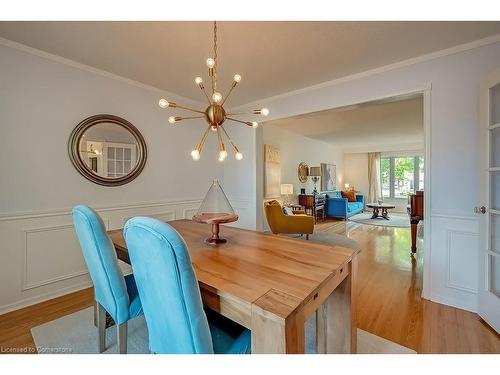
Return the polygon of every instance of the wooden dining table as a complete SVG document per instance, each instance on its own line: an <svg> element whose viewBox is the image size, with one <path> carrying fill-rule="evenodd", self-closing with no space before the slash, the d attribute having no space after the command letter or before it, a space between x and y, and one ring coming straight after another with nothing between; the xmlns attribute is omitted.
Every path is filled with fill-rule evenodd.
<svg viewBox="0 0 500 375"><path fill-rule="evenodd" d="M189 220L177 220L167 222L180 233L186 242L205 306L251 330L252 353L305 353L305 321L314 315L316 319L316 350L320 353L355 353L356 349L355 286L357 263L357 251L352 249L225 226L221 228L222 235L228 240L225 244L212 246L203 241L210 233L210 226ZM129 254L123 236L123 229L108 231L120 260L130 264Z"/></svg>

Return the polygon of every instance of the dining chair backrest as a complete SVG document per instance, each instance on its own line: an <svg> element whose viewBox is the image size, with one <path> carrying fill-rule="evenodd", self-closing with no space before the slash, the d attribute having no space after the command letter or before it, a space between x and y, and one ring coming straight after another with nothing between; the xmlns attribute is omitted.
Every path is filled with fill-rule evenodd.
<svg viewBox="0 0 500 375"><path fill-rule="evenodd" d="M119 266L115 250L113 244L108 236L103 222L99 215L91 208L83 205L78 205L72 209L73 222L87 267L94 286L95 296L95 300L104 307L111 316L117 325L129 320L129 307L130 303L124 276Z"/></svg>
<svg viewBox="0 0 500 375"><path fill-rule="evenodd" d="M190 354L207 353L213 353L213 345L207 318L203 308L199 286L191 262L186 243L176 230L169 225L156 219L147 217L136 217L127 222L124 229L124 234L148 329L150 350L156 353L185 353Z"/></svg>

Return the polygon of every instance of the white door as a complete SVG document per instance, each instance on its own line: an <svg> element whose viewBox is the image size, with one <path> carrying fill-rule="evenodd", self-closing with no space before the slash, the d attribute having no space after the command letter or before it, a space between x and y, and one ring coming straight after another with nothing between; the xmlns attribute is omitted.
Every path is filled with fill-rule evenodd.
<svg viewBox="0 0 500 375"><path fill-rule="evenodd" d="M478 312L481 317L498 332L500 332L500 69L486 78L481 87L481 138L482 142L481 153L481 201L482 206L476 209L480 217L480 242L479 297Z"/></svg>

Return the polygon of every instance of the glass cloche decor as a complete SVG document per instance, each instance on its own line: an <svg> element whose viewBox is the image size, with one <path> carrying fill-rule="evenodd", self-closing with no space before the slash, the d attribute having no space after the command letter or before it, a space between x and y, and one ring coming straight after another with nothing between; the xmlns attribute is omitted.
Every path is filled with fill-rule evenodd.
<svg viewBox="0 0 500 375"><path fill-rule="evenodd" d="M194 215L192 219L197 222L204 223L212 225L212 237L206 239L205 242L211 245L217 245L227 242L227 240L219 237L219 225L237 221L239 217L235 213L224 192L217 179L215 179L212 184L196 214Z"/></svg>

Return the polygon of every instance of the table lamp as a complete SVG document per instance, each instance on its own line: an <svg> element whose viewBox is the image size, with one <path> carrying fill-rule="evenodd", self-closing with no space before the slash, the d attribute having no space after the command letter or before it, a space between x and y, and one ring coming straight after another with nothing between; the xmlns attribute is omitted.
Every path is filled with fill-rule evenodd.
<svg viewBox="0 0 500 375"><path fill-rule="evenodd" d="M309 176L311 176L311 178L314 184L314 188L313 193L314 195L318 193L317 189L316 188L316 184L319 180L321 175L321 168L319 167L310 167Z"/></svg>
<svg viewBox="0 0 500 375"><path fill-rule="evenodd" d="M289 195L293 194L293 184L281 184L280 187L281 195L284 195L285 197L284 201L283 202L283 206L287 205L290 203L289 199Z"/></svg>

